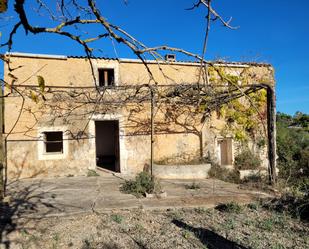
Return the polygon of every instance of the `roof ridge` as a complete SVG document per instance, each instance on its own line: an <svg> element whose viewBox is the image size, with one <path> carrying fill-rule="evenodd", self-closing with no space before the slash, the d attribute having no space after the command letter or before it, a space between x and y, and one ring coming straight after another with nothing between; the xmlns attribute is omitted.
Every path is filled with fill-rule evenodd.
<svg viewBox="0 0 309 249"><path fill-rule="evenodd" d="M8 52L4 54L16 57L29 57L38 58L57 59L61 59L65 60L69 58L78 59L86 59L90 57L83 55L65 55L43 54L29 53L17 52ZM248 61L248 62L219 60L214 60L212 61L206 61L207 63L212 64L231 66L251 66L249 65L256 66L273 66L269 63L261 62L252 62ZM146 60L146 62L151 63L157 63L159 62L169 64L186 64L191 65L200 64L200 61L196 60L178 60L171 62L172 61L158 60ZM103 57L105 56L91 56L90 59L114 60L125 62L138 63L143 62L139 59L127 58Z"/></svg>

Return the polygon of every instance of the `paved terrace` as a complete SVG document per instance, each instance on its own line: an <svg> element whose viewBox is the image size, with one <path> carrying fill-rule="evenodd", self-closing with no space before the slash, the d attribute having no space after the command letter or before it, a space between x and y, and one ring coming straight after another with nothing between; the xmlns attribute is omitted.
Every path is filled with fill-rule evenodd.
<svg viewBox="0 0 309 249"><path fill-rule="evenodd" d="M31 179L23 180L8 184L8 196L7 200L10 205L0 212L6 212L11 218L26 217L43 217L69 215L91 212L105 212L115 210L146 209L170 209L186 207L212 207L217 204L226 202L235 201L242 203L247 203L254 200L267 197L267 194L247 190L239 189L238 185L212 179L196 180L201 189L187 189L186 186L192 184L193 180L161 180L160 182L163 188L167 193L167 197L161 198L137 198L133 195L121 193L118 188L125 181L120 177L105 173L100 173L100 176L94 177L72 177L48 179L41 180L35 179Z"/></svg>

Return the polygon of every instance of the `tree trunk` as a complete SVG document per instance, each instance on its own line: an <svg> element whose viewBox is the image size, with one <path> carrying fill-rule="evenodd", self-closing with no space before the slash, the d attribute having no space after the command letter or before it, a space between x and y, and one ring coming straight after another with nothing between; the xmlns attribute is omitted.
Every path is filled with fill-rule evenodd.
<svg viewBox="0 0 309 249"><path fill-rule="evenodd" d="M268 136L268 146L269 172L269 181L272 186L274 186L276 182L277 179L276 174L276 118L275 97L275 93L274 89L270 86L268 86L267 89L267 118L268 126L267 124Z"/></svg>
<svg viewBox="0 0 309 249"><path fill-rule="evenodd" d="M155 101L154 90L151 86L150 88L151 106L151 143L150 154L151 152L150 159L150 174L153 175L153 170L154 152L154 147L153 149L154 143L154 113Z"/></svg>

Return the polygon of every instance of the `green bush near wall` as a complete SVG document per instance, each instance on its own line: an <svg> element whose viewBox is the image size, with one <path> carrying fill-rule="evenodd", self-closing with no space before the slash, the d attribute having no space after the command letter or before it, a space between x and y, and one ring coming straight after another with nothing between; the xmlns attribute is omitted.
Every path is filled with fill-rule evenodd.
<svg viewBox="0 0 309 249"><path fill-rule="evenodd" d="M235 168L238 170L253 170L258 169L261 165L261 160L258 155L257 155L247 148L244 149L244 150L235 157Z"/></svg>

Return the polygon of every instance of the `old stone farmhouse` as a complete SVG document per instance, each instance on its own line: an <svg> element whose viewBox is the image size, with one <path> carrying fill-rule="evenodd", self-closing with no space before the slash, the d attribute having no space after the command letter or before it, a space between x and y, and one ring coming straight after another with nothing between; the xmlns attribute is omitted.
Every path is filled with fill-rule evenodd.
<svg viewBox="0 0 309 249"><path fill-rule="evenodd" d="M200 162L216 163L225 167L233 167L235 156L241 151L244 144L262 159L262 168L268 168L267 118L266 91L263 86L274 86L273 69L269 64L213 62L208 65L207 76L199 62L189 62L177 61L172 55L165 61L147 61L147 67L141 60L129 59L88 58L84 57L11 53L4 55L9 64L5 64L4 81L12 87L4 87L4 132L6 156L5 164L7 178L12 179L34 177L48 177L78 175L86 175L89 169L100 168L129 175L135 174L150 167L152 154L154 165L186 165L192 167ZM201 173L197 169L196 178Z"/></svg>

